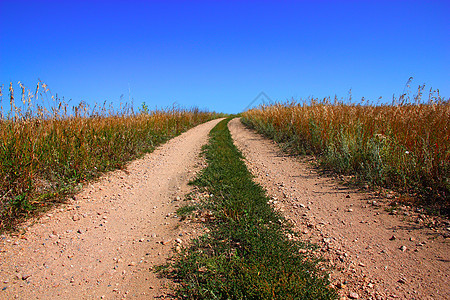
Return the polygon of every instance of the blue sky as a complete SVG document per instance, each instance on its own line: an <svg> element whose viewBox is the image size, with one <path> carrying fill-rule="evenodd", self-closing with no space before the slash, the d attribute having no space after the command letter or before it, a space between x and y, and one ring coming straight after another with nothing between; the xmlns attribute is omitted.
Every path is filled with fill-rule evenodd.
<svg viewBox="0 0 450 300"><path fill-rule="evenodd" d="M6 85L20 81L32 89L40 78L53 92L75 104L82 100L92 104L106 101L118 104L123 94L123 101L128 101L130 91L136 107L145 101L150 108L171 106L174 102L183 107L195 106L226 113L241 112L262 90L273 100L304 99L310 97L336 96L346 99L351 88L354 102L363 97L375 101L381 96L383 101L390 102L393 94L400 95L409 77L414 77L413 90L420 84L439 89L443 97L450 97L450 1L364 1L131 1L68 1L40 1L0 0L0 83Z"/></svg>

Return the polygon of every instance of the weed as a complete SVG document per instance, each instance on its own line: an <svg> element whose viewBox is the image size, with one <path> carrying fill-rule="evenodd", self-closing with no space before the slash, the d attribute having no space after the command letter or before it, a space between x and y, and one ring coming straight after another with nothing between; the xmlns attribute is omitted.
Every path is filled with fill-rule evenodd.
<svg viewBox="0 0 450 300"><path fill-rule="evenodd" d="M46 209L55 203L63 201L69 195L82 183L97 178L101 173L124 167L127 162L150 152L158 145L194 126L216 117L215 113L202 112L197 109L188 110L175 108L155 111L149 111L145 103L140 113L134 113L132 108L126 105L117 111L110 106L96 106L92 109L85 103L72 107L59 98L52 95L46 85L39 82L34 93L28 90L19 82L22 103L16 104L13 83L9 88L10 110L0 110L0 231L14 226L20 219L38 211ZM0 106L3 95L1 86L0 91Z"/></svg>
<svg viewBox="0 0 450 300"><path fill-rule="evenodd" d="M412 100L407 93L389 105L345 104L337 99L332 104L329 98L311 100L309 104L291 102L259 107L243 113L242 123L281 143L285 143L293 151L299 154L313 154L319 157L323 166L342 174L354 174L361 180L377 186L382 186L420 199L423 204L436 207L444 214L449 214L450 202L450 102L440 97L439 92L430 90L428 102L424 103L421 99L425 86L420 86L416 96Z"/></svg>

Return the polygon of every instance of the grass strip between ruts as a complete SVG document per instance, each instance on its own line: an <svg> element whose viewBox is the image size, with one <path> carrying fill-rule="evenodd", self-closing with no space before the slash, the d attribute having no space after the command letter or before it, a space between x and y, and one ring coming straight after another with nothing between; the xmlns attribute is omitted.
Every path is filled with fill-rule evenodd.
<svg viewBox="0 0 450 300"><path fill-rule="evenodd" d="M252 181L252 176L244 164L242 155L234 145L227 126L230 118L220 122L210 133L210 140L204 151L208 165L193 183L200 191L214 195L200 206L214 214L205 225L209 228L208 233L192 241L190 245L174 256L172 262L158 268L160 274L172 278L177 282L177 296L181 298L196 299L333 299L337 297L335 291L329 287L328 275L317 266L319 260L303 249L314 249L311 244L288 238L296 235L283 217L268 204L268 199L263 188ZM191 209L185 208L179 211L192 213Z"/></svg>

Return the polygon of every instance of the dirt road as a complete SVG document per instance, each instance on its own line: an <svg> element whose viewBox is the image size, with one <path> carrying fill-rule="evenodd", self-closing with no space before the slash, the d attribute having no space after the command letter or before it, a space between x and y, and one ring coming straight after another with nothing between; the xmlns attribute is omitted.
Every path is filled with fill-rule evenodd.
<svg viewBox="0 0 450 300"><path fill-rule="evenodd" d="M311 166L309 162L282 153L274 143L245 128L237 118L230 122L229 127L236 144L246 158L247 167L256 176L255 180L263 186L274 199L273 203L292 222L305 239L318 243L321 247L320 251L336 269L332 274L332 281L339 288L342 296L363 299L450 299L450 253L449 240L441 233L449 228L434 229L407 220L412 218L412 212L405 209L404 214L391 215L385 210L387 199L376 198L373 194L359 192L340 185L334 179L321 176Z"/></svg>
<svg viewBox="0 0 450 300"><path fill-rule="evenodd" d="M180 200L189 190L187 183L203 165L199 157L201 146L206 143L208 133L219 120L215 120L197 127L166 143L150 154L129 164L125 171L112 172L86 187L67 204L55 209L39 219L24 225L26 232L14 236L4 235L0 238L0 299L139 299L170 298L170 283L158 278L151 271L153 265L163 263L177 244L185 244L199 231L180 222L174 213L181 204ZM404 220L404 215L390 215L384 209L383 199L343 187L330 178L320 176L307 162L282 154L274 143L247 129L236 119L229 124L235 142L246 157L247 165L272 198L272 204L289 218L306 239L321 245L319 251L335 269L331 278L343 297L357 297L361 299L450 299L449 289L450 259L449 242L438 231Z"/></svg>
<svg viewBox="0 0 450 300"><path fill-rule="evenodd" d="M188 191L187 183L199 168L199 155L201 148L207 141L208 133L220 120L215 120L196 127L168 142L143 158L130 163L126 170L111 172L96 182L88 186L69 203L52 211L29 226L24 234L16 236L2 236L0 242L0 299L119 299L124 298L151 299L167 294L166 282L158 279L149 269L154 265L162 263L171 252L171 248L177 243L185 243L194 232L188 232L177 226L179 222L174 215L180 200Z"/></svg>

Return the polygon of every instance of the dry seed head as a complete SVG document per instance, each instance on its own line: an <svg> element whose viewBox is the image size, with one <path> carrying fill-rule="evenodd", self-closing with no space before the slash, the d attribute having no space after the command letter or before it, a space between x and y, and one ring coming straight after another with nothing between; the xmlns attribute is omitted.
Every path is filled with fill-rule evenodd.
<svg viewBox="0 0 450 300"><path fill-rule="evenodd" d="M10 84L10 88L9 86L10 96L10 101L11 107L13 107L14 99L14 91L13 86L11 81Z"/></svg>

